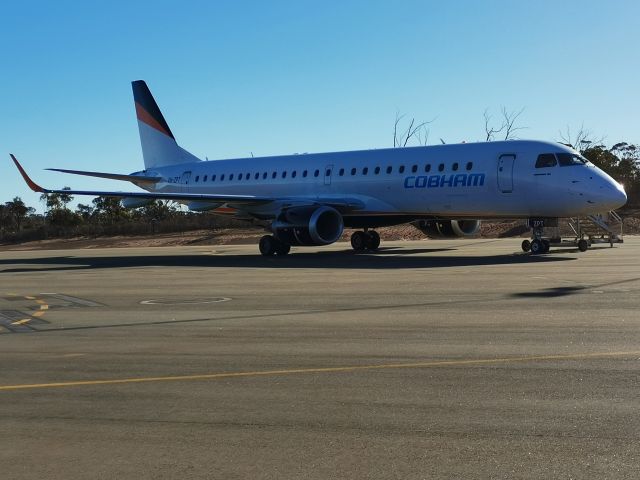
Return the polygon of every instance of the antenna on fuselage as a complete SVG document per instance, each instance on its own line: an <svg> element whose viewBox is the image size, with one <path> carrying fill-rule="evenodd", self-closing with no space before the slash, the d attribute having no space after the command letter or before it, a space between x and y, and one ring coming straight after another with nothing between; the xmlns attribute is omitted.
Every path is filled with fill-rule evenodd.
<svg viewBox="0 0 640 480"><path fill-rule="evenodd" d="M443 145L446 144L446 143L441 137L440 140Z"/></svg>

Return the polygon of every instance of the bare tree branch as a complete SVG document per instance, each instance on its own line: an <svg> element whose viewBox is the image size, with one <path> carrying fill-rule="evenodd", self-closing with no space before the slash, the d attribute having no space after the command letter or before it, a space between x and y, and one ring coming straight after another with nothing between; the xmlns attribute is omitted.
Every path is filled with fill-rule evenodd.
<svg viewBox="0 0 640 480"><path fill-rule="evenodd" d="M490 126L490 122L492 117L488 112L488 107L484 112L485 127L486 139L487 142L493 140L495 134L500 133L505 127L504 122L499 129L494 128Z"/></svg>
<svg viewBox="0 0 640 480"><path fill-rule="evenodd" d="M430 131L425 127L435 121L437 117L435 117L431 120L422 122L416 125L416 119L412 118L407 128L402 130L402 133L399 133L400 123L405 115L400 115L398 111L396 114L396 119L394 125L394 147L406 147L411 139L415 139L419 145L426 145L428 140Z"/></svg>
<svg viewBox="0 0 640 480"><path fill-rule="evenodd" d="M502 107L503 123L503 127L505 130L505 135L504 140L512 139L517 137L513 136L514 132L525 129L527 127L519 127L515 126L515 123L518 118L524 112L525 108L523 107L520 111L516 112L517 111L508 112L504 106Z"/></svg>
<svg viewBox="0 0 640 480"><path fill-rule="evenodd" d="M559 135L562 143L580 152L582 152L588 148L604 144L604 137L594 137L591 131L585 128L583 123L579 130L573 135L569 126L566 127L566 132L559 131Z"/></svg>

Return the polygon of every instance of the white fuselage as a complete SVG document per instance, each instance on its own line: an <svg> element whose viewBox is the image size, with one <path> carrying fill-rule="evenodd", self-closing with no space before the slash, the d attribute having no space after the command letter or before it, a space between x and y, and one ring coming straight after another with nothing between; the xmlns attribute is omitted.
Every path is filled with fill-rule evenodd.
<svg viewBox="0 0 640 480"><path fill-rule="evenodd" d="M279 199L269 204L242 208L246 214L267 218L275 216L289 198L310 200L348 199L360 202L363 207L344 214L346 226L352 223L365 226L370 217L372 226L397 223L400 218L437 217L441 218L556 217L585 215L611 210L624 205L626 198L623 188L607 174L590 163L536 167L540 154L563 154L578 155L574 150L559 144L535 141L503 141L402 148L193 162L157 168L136 174L162 177L163 181L145 189L155 192L209 193L265 196ZM214 209L224 205L214 203L184 202L192 208L199 210Z"/></svg>

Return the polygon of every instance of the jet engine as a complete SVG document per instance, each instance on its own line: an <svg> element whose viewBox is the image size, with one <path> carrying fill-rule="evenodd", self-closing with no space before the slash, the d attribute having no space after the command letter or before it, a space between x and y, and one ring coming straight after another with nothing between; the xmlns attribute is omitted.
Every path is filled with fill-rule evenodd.
<svg viewBox="0 0 640 480"><path fill-rule="evenodd" d="M309 206L307 207L294 207L283 210L271 225L271 229L275 237L285 244L306 246L325 245L336 242L342 234L344 226L342 215L333 208L326 206Z"/></svg>
<svg viewBox="0 0 640 480"><path fill-rule="evenodd" d="M467 237L475 235L480 230L480 220L422 220L413 222L413 225L424 233L430 238L448 238Z"/></svg>

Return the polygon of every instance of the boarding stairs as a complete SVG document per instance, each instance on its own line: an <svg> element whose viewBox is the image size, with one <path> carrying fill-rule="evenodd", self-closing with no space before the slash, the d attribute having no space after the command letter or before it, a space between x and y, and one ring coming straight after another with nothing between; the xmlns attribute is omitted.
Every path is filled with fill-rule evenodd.
<svg viewBox="0 0 640 480"><path fill-rule="evenodd" d="M623 243L623 219L614 211L610 211L602 213L590 215L585 217L573 218L569 218L569 226L574 233L577 240L586 239L590 244L597 243L609 243L612 247L614 243Z"/></svg>

